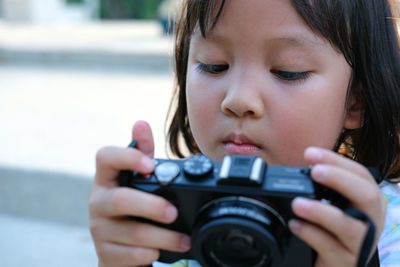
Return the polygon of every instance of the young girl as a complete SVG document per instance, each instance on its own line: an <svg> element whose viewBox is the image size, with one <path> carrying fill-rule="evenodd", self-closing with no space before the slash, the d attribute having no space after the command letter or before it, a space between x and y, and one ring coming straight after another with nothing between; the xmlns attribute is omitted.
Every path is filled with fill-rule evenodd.
<svg viewBox="0 0 400 267"><path fill-rule="evenodd" d="M400 190L395 183L400 174L400 67L399 50L393 17L387 0L250 0L212 1L188 0L183 2L177 27L175 64L177 81L176 101L169 131L169 145L174 154L182 158L184 148L192 154L202 152L218 162L227 154L258 155L271 165L312 166L311 176L317 182L338 192L350 200L352 205L364 212L373 220L377 230L375 243L379 249L381 266L400 264ZM182 252L190 249L190 237L156 226L126 219L127 216L137 216L163 223L171 223L177 216L177 209L163 198L136 190L118 187L117 178L120 170L130 169L145 174L152 172L155 166L152 160L154 145L151 129L147 123L140 121L133 128L132 137L138 141L137 149L110 147L101 149L97 155L97 171L90 203L91 230L101 266L137 266L150 264L159 257L159 249ZM290 230L317 252L315 266L355 266L366 229L364 223L345 214L337 208L324 202L297 197L292 203L292 209L301 220L289 221ZM364 165L377 167L385 178L379 187Z"/></svg>

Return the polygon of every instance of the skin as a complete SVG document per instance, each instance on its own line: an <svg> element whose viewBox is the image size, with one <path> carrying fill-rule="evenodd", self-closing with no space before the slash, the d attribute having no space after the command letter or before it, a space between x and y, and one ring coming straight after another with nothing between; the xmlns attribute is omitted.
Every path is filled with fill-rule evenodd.
<svg viewBox="0 0 400 267"><path fill-rule="evenodd" d="M344 57L331 47L329 43L315 35L305 24L287 1L247 1L228 1L221 18L213 31L204 39L198 31L193 35L189 53L187 81L187 97L189 120L194 137L201 151L216 160L221 160L228 152L249 153L261 157L271 164L306 165L303 154L306 148L312 145L329 149L333 147L343 127L358 127L360 119L356 113L348 120L345 102L351 70ZM238 142L224 142L224 138L232 133L236 135L246 135L251 141L244 142L241 149ZM199 71L203 63L209 66L230 66L227 70L215 74L205 71ZM292 76L296 79L289 80L275 73L282 70ZM305 79L298 73L308 73ZM259 28L254 25L264 25Z"/></svg>
<svg viewBox="0 0 400 267"><path fill-rule="evenodd" d="M132 138L138 141L138 149L132 149L117 147L105 147L99 150L96 155L96 175L89 203L90 217L90 229L95 245L99 260L99 266L137 266L149 264L159 258L159 249L184 252L190 248L190 240L187 236L158 227L126 219L126 216L137 216L164 223L171 223L177 218L177 209L164 199L159 197L132 189L118 187L117 178L121 170L134 170L145 174L154 171L154 164L151 158L154 152L154 142L151 129L148 123L139 120L134 126L132 132Z"/></svg>
<svg viewBox="0 0 400 267"><path fill-rule="evenodd" d="M204 40L198 32L193 33L189 56L187 80L187 100L189 119L194 137L202 152L217 160L229 153L247 154L260 156L270 164L313 166L311 175L315 181L333 189L349 199L353 205L368 214L376 224L378 237L383 227L385 211L385 201L369 172L359 164L330 151L343 128L353 129L361 126L362 118L361 104L351 97L346 105L347 91L351 70L341 54L307 27L287 0L248 0L244 1L228 1L220 19L213 31ZM146 174L155 170L151 158L154 152L154 143L150 127L146 122L140 121L133 126L132 137L138 141L138 149L111 147L102 148L96 155L96 175L89 206L91 231L99 259L99 266L138 266L150 263L158 258L160 249L183 251L189 249L189 237L166 229L126 219L126 216L137 216L164 223L172 222L177 217L177 210L165 199L132 189L117 187L117 178L120 170L134 170ZM292 209L301 220L292 220L289 225L292 232L311 246L318 254L315 266L355 266L366 228L364 224L344 214L340 209L320 201L297 198L292 202Z"/></svg>

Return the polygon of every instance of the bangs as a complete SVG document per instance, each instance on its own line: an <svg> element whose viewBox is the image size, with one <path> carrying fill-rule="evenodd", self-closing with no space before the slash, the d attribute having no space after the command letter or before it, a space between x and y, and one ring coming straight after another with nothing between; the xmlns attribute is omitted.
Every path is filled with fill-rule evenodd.
<svg viewBox="0 0 400 267"><path fill-rule="evenodd" d="M217 23L225 5L225 0L206 1L202 0L197 0L189 2L186 9L187 11L186 17L187 29L191 34L195 31L197 27L200 29L201 33L204 38L206 37L207 33L213 29Z"/></svg>

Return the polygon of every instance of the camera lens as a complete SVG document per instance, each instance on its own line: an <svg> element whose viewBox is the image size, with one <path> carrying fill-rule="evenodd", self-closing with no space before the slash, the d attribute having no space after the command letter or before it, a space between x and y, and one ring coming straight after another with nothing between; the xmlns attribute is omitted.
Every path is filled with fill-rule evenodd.
<svg viewBox="0 0 400 267"><path fill-rule="evenodd" d="M284 249L288 240L288 231L285 222L276 211L266 204L257 200L243 197L232 196L218 199L207 204L202 208L197 217L195 226L192 235L192 247L195 258L199 261L202 266L245 267L245 266L270 267L281 266L283 261L283 256Z"/></svg>

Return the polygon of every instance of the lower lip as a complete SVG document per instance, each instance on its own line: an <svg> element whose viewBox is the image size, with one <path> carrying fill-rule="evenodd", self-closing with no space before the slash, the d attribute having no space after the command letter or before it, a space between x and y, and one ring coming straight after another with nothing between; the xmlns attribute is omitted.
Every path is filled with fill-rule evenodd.
<svg viewBox="0 0 400 267"><path fill-rule="evenodd" d="M238 144L230 142L229 142L222 144L224 145L224 149L230 154L250 155L254 155L258 153L261 149L257 146L249 144Z"/></svg>

